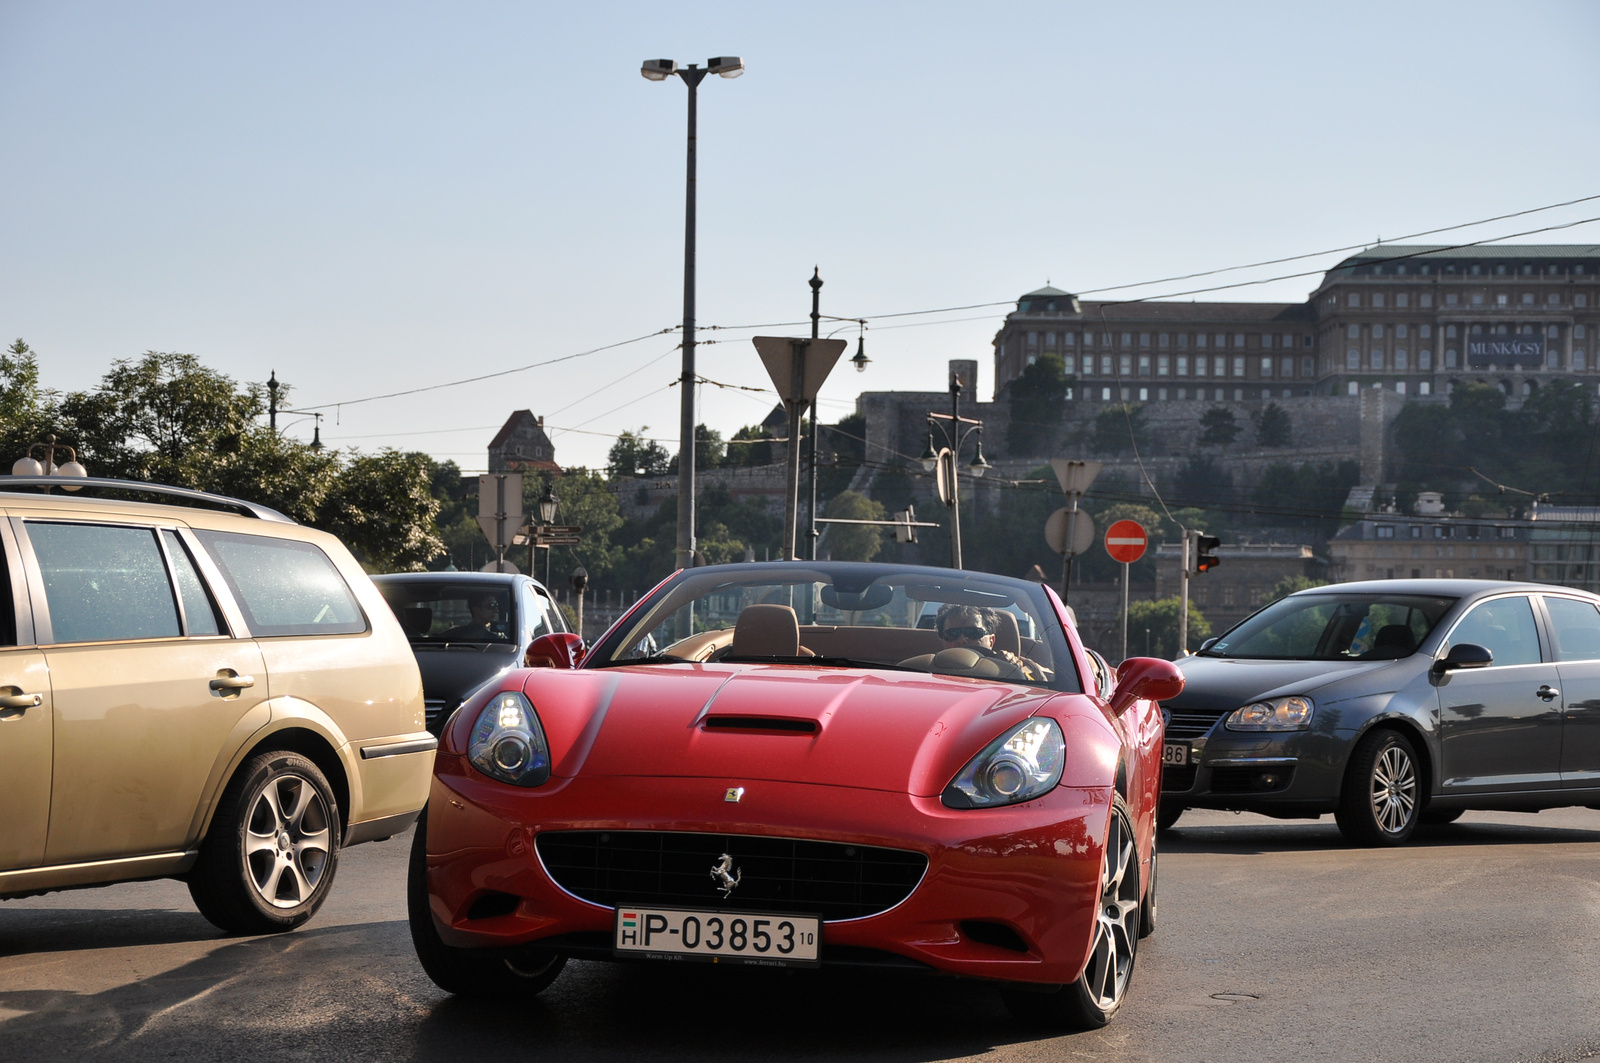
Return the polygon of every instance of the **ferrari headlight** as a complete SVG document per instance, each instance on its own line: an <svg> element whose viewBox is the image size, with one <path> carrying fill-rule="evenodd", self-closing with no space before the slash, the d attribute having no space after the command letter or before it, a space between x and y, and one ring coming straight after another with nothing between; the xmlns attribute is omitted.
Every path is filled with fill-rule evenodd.
<svg viewBox="0 0 1600 1063"><path fill-rule="evenodd" d="M479 771L493 779L514 785L528 787L539 786L549 779L551 766L547 741L537 716L528 700L518 691L495 694L480 712L468 742L468 759Z"/></svg>
<svg viewBox="0 0 1600 1063"><path fill-rule="evenodd" d="M945 806L962 809L996 807L1028 801L1047 793L1059 783L1064 765L1064 738L1060 727L1052 718L1034 717L1004 733L972 759L945 789L941 799Z"/></svg>
<svg viewBox="0 0 1600 1063"><path fill-rule="evenodd" d="M1260 701L1237 709L1226 718L1225 728L1236 731L1290 731L1307 729L1312 718L1314 707L1310 699L1298 696Z"/></svg>

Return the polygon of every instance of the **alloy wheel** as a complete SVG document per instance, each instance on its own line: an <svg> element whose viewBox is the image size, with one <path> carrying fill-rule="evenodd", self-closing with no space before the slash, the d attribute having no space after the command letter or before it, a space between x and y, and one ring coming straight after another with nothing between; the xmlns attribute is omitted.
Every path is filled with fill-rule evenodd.
<svg viewBox="0 0 1600 1063"><path fill-rule="evenodd" d="M1404 829L1410 821L1417 803L1417 775L1411 758L1405 750L1396 745L1392 745L1381 752L1374 763L1371 780L1370 796L1374 818L1382 829L1389 833L1397 833Z"/></svg>
<svg viewBox="0 0 1600 1063"><path fill-rule="evenodd" d="M1138 933L1138 915L1140 904L1137 868L1138 858L1132 835L1121 816L1112 816L1103 860L1102 881L1093 943L1082 981L1094 1004L1105 1012L1115 1009L1126 989L1131 974Z"/></svg>
<svg viewBox="0 0 1600 1063"><path fill-rule="evenodd" d="M299 774L287 773L271 776L255 797L248 817L243 852L248 877L261 899L273 907L287 909L301 905L312 895L329 864L333 842L330 813L315 784Z"/></svg>

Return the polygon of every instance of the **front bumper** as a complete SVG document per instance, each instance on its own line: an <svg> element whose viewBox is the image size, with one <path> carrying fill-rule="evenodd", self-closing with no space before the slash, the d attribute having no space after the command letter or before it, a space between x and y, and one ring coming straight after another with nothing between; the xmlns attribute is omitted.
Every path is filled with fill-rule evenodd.
<svg viewBox="0 0 1600 1063"><path fill-rule="evenodd" d="M538 855L535 837L547 830L675 831L776 836L920 851L928 857L928 870L907 899L879 914L823 923L822 964L874 957L953 975L1041 983L1069 983L1080 974L1087 957L1098 894L1100 869L1112 791L1061 787L1037 801L1006 809L955 811L932 799L880 791L790 783L664 778L559 778L535 790L520 790L484 779L456 757L441 754L429 805L427 850L429 904L442 939L452 947L511 948L548 944L576 955L607 957L615 909L569 894L554 881ZM744 784L748 791L737 805L723 800L728 786ZM995 925L1010 929L1015 945L992 944ZM716 908L718 896L708 872L705 907Z"/></svg>
<svg viewBox="0 0 1600 1063"><path fill-rule="evenodd" d="M1163 766L1162 800L1164 805L1254 812L1283 817L1313 817L1336 810L1351 736L1335 732L1231 732L1219 723L1203 737L1185 740L1190 748L1190 764Z"/></svg>

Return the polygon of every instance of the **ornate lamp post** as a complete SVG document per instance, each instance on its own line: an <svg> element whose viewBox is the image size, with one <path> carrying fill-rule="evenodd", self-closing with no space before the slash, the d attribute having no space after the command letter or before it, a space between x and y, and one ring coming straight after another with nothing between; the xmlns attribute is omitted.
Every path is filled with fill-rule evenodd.
<svg viewBox="0 0 1600 1063"><path fill-rule="evenodd" d="M75 449L68 445L57 443L55 434L46 435L45 442L31 444L26 455L15 462L12 469L12 476L57 476L82 478L87 476L87 470L77 459ZM69 459L63 464L56 464L55 459L58 451L65 451ZM62 484L63 490L76 491L79 487ZM42 461L33 456L36 451L42 451Z"/></svg>
<svg viewBox="0 0 1600 1063"><path fill-rule="evenodd" d="M928 446L921 458L924 470L936 473L939 496L951 513L951 566L957 569L963 568L960 527L958 458L963 445L969 437L976 435L977 440L974 457L967 467L968 474L980 479L991 467L984 457L981 445L983 421L959 416L959 401L964 384L959 376L952 375L950 385L952 409L949 415L930 412L928 416L929 432ZM935 449L934 430L939 431L945 446Z"/></svg>

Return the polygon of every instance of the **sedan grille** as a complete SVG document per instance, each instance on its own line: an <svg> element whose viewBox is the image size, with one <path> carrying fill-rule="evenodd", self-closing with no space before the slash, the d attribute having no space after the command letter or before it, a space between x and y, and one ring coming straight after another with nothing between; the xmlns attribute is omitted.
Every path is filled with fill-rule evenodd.
<svg viewBox="0 0 1600 1063"><path fill-rule="evenodd" d="M1165 729L1165 738L1169 740L1187 740L1201 737L1207 734L1221 717L1226 714L1227 710L1211 710L1167 707L1168 718Z"/></svg>
<svg viewBox="0 0 1600 1063"><path fill-rule="evenodd" d="M906 899L920 881L929 862L923 853L885 848L796 839L702 833L632 831L554 831L537 835L538 854L551 877L566 891L586 901L611 907L623 904L679 906L731 910L766 910L819 913L825 921L859 918L883 912ZM711 871L726 853L740 882L725 899Z"/></svg>

